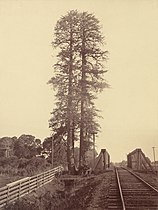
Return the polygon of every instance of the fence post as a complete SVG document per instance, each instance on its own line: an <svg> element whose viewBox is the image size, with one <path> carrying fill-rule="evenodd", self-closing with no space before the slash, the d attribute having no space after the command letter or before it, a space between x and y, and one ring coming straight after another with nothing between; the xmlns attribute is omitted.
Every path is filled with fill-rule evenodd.
<svg viewBox="0 0 158 210"><path fill-rule="evenodd" d="M30 180L31 178L29 176L29 186L28 193L29 193L31 189L29 188L31 187L30 184Z"/></svg>
<svg viewBox="0 0 158 210"><path fill-rule="evenodd" d="M21 187L21 182L19 182L19 189L18 196L20 199Z"/></svg>
<svg viewBox="0 0 158 210"><path fill-rule="evenodd" d="M7 199L6 204L10 203L9 202L9 194L10 188L11 187L7 186Z"/></svg>
<svg viewBox="0 0 158 210"><path fill-rule="evenodd" d="M36 176L36 188L38 188L38 173Z"/></svg>
<svg viewBox="0 0 158 210"><path fill-rule="evenodd" d="M43 174L43 186L45 182L45 171Z"/></svg>
<svg viewBox="0 0 158 210"><path fill-rule="evenodd" d="M50 177L51 173L49 169L48 176L48 181L50 181Z"/></svg>

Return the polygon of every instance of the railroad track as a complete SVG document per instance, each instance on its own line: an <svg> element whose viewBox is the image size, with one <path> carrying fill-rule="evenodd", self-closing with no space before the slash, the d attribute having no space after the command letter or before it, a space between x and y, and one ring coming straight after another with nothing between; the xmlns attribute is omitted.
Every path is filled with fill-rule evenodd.
<svg viewBox="0 0 158 210"><path fill-rule="evenodd" d="M115 168L115 175L113 175L110 188L109 190L108 201L108 209L131 210L158 210L158 190L156 189L148 183L146 182L141 178L132 172L126 169L122 168Z"/></svg>

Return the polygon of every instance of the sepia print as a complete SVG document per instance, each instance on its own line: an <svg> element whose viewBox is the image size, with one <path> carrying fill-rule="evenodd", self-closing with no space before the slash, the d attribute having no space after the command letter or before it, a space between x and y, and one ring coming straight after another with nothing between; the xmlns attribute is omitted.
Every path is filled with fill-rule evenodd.
<svg viewBox="0 0 158 210"><path fill-rule="evenodd" d="M64 0L0 0L0 130L0 209L9 210L105 210L111 209L158 210L158 57L158 0L152 0Z"/></svg>

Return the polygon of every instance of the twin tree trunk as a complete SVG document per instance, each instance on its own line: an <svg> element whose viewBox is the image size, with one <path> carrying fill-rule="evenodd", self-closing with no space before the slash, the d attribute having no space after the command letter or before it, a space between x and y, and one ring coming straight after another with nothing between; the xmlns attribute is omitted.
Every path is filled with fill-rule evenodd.
<svg viewBox="0 0 158 210"><path fill-rule="evenodd" d="M99 22L93 15L86 12L79 13L78 11L70 11L57 22L55 29L55 40L53 43L54 47L59 49L59 52L57 56L57 62L54 66L57 74L48 82L57 90L56 99L57 97L56 109L52 112L53 116L50 120L50 126L55 133L62 127L67 130L59 134L66 138L66 145L68 169L70 173L75 173L74 154L74 143L75 139L80 141L79 166L82 167L85 162L85 151L90 148L87 148L87 137L90 142L90 137L94 131L98 131L99 125L96 121L97 113L96 115L97 110L94 105L93 99L97 97L93 94L104 89L105 83L102 76L104 72L103 69L102 61L106 60L104 56L105 52L100 49L99 46L103 41L100 30Z"/></svg>

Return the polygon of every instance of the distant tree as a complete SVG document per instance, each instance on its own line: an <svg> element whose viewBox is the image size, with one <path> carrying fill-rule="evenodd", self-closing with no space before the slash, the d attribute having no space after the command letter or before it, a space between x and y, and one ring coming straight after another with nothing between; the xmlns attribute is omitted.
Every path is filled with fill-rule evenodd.
<svg viewBox="0 0 158 210"><path fill-rule="evenodd" d="M44 139L43 144L43 151L44 151L49 155L50 155L52 148L52 138L50 137L48 137Z"/></svg>
<svg viewBox="0 0 158 210"><path fill-rule="evenodd" d="M68 165L67 164L66 157L67 159L66 150L66 143L65 138L64 140L62 136L53 135L55 136L52 137L48 137L44 139L43 146L43 150L48 156L48 160L51 164L52 162L52 142L53 144L53 149L54 147L53 156L53 163L54 167L59 165L62 164L64 166Z"/></svg>
<svg viewBox="0 0 158 210"><path fill-rule="evenodd" d="M39 147L41 147L41 143L39 139L35 139L35 136L30 135L26 135L24 134L22 135L15 141L14 146L14 153L17 157L22 158L30 158L35 157L38 153L39 155Z"/></svg>

